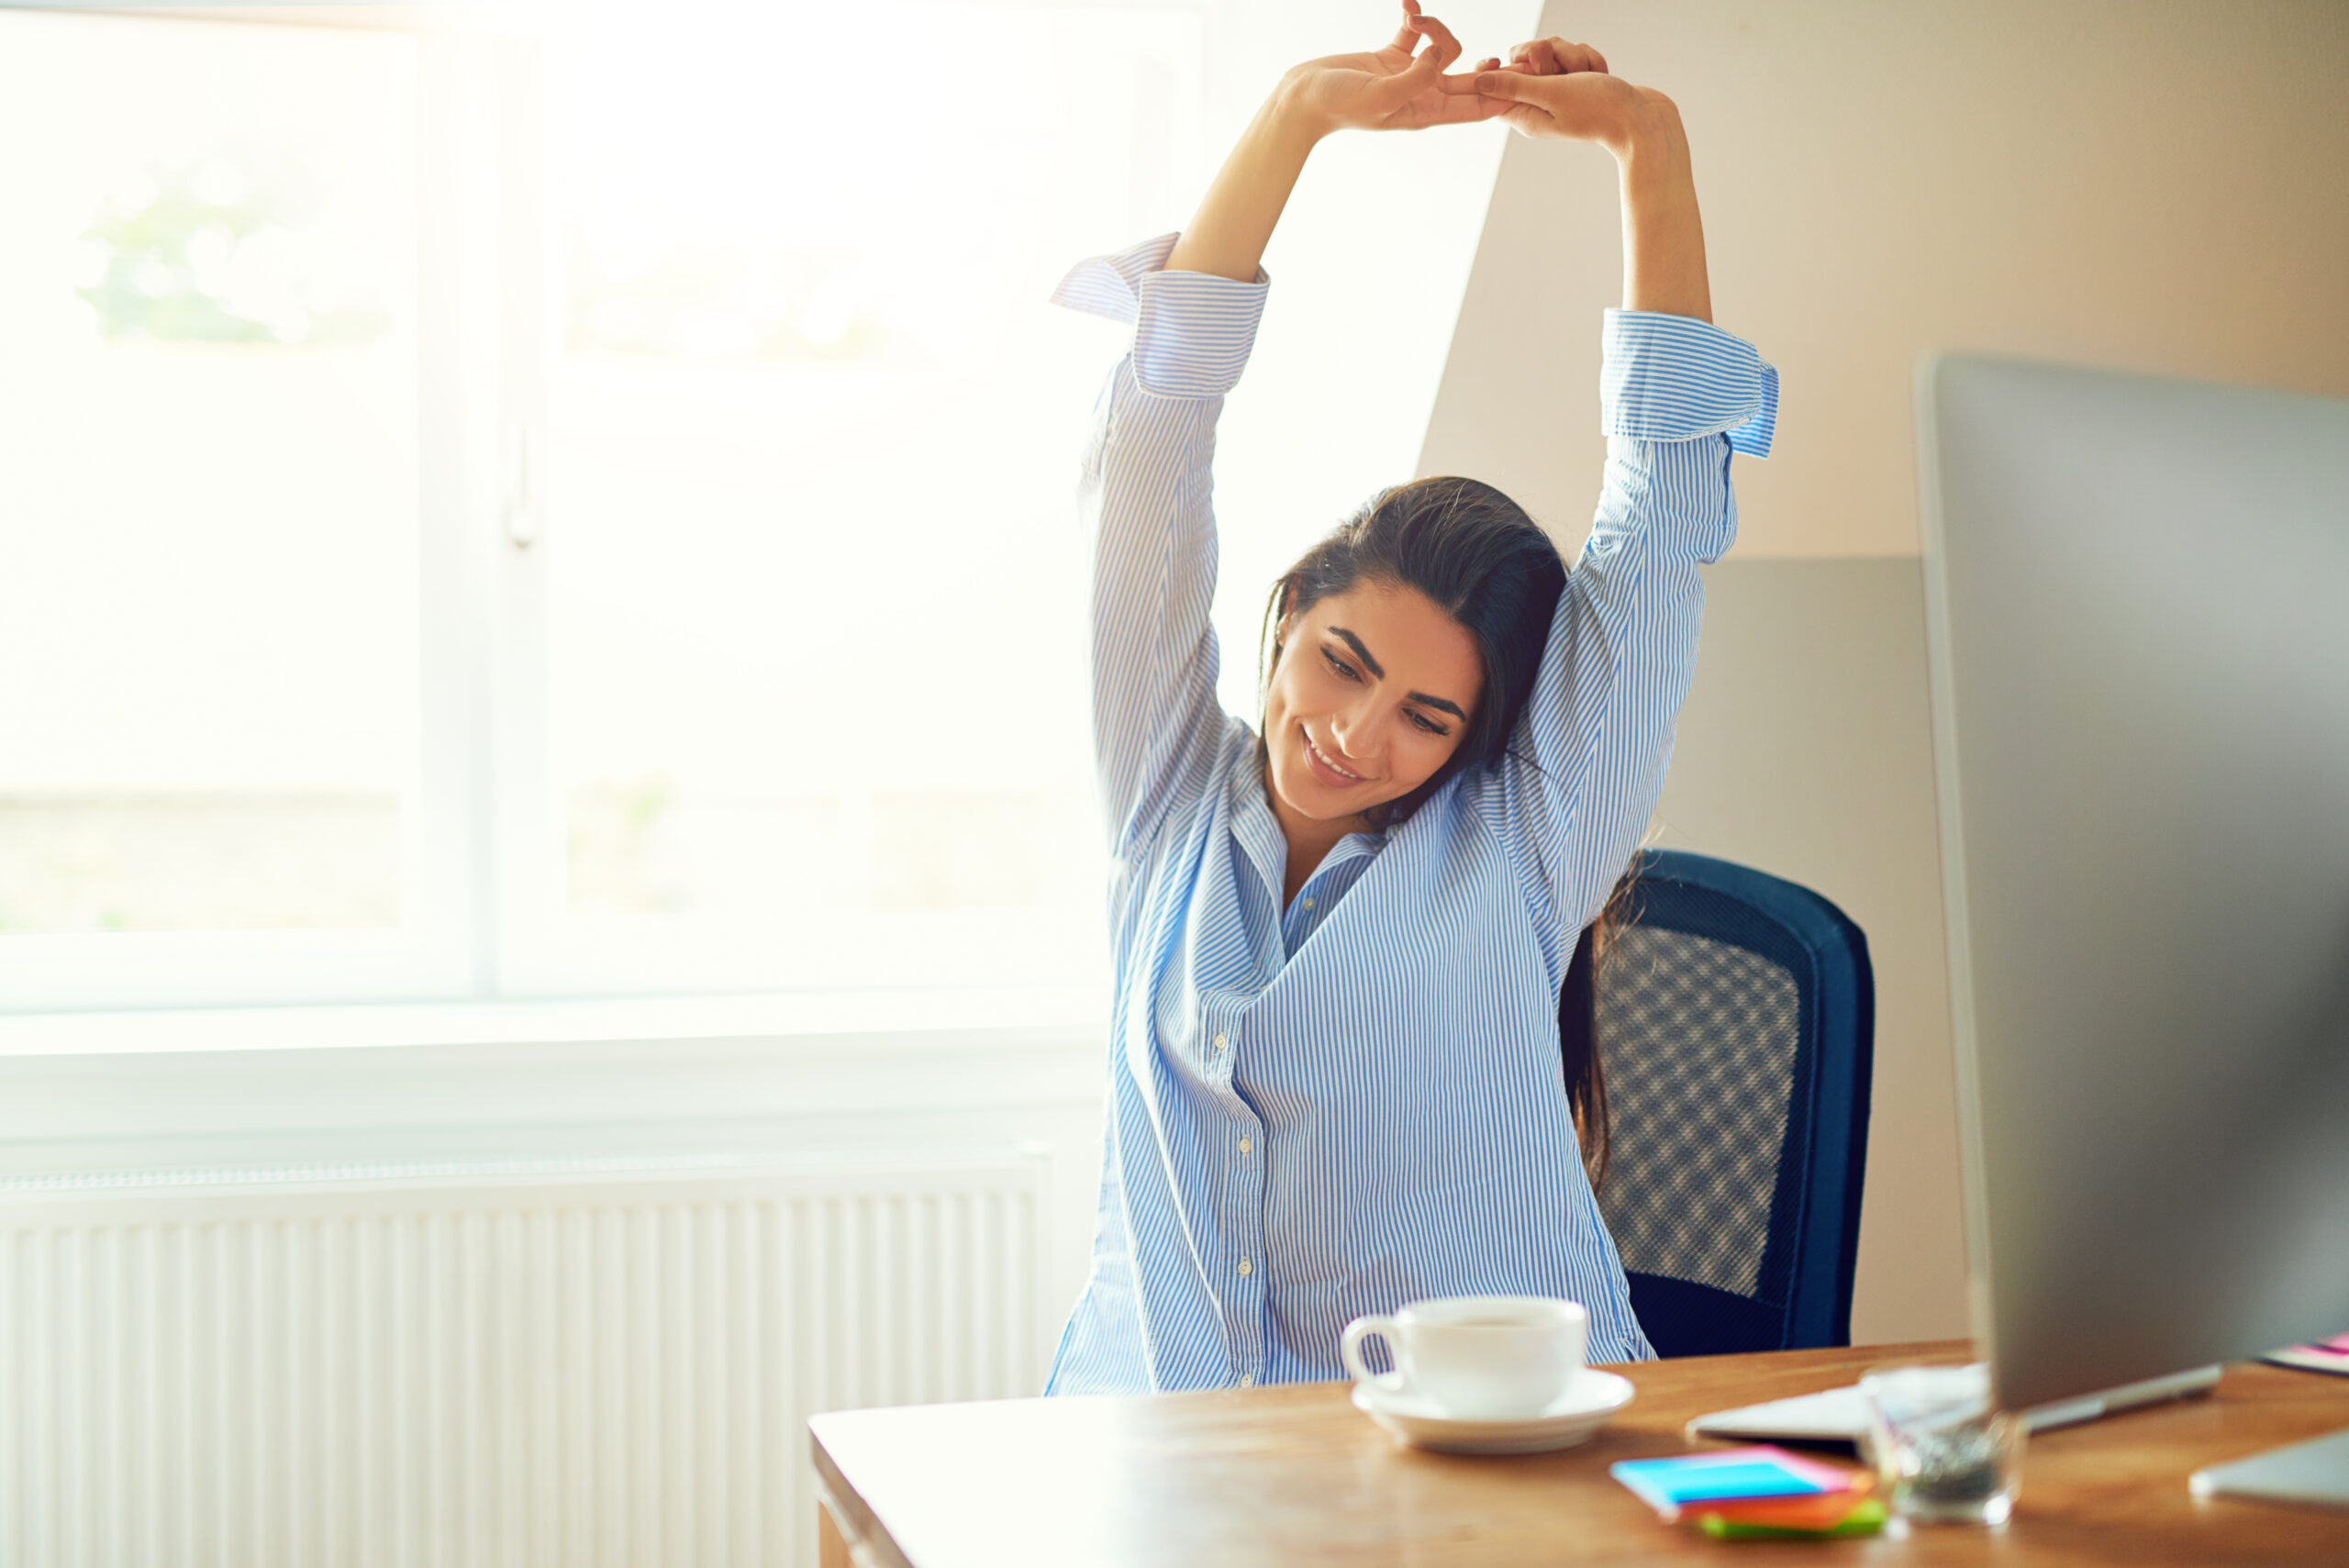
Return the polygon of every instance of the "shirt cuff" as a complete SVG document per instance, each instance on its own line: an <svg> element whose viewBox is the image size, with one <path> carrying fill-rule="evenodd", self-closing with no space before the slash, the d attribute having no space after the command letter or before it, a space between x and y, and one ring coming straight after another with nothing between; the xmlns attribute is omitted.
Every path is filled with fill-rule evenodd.
<svg viewBox="0 0 2349 1568"><path fill-rule="evenodd" d="M1082 261L1070 271L1052 295L1052 303L1133 326L1132 359L1136 379L1144 390L1164 397L1221 396L1237 383L1251 352L1268 287L1268 276L1260 266L1253 283L1242 283L1213 274L1163 270L1179 236L1170 233L1114 254Z"/></svg>
<svg viewBox="0 0 2349 1568"><path fill-rule="evenodd" d="M1756 458L1770 455L1777 405L1777 373L1747 341L1696 318L1664 313L1611 309L1605 312L1601 390L1603 434L1653 440L1684 440L1722 433L1735 450Z"/></svg>

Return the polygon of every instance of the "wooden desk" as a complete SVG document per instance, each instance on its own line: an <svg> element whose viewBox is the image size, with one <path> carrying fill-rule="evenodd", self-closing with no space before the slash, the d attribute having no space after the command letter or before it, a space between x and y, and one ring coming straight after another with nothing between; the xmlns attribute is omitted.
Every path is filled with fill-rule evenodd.
<svg viewBox="0 0 2349 1568"><path fill-rule="evenodd" d="M2349 1425L2349 1380L2253 1363L2231 1366L2214 1395L2039 1435L2027 1451L2018 1516L1999 1533L1956 1527L1915 1530L1907 1539L1729 1545L1662 1522L1606 1473L1612 1461L1684 1451L1681 1426L1696 1414L1850 1382L1872 1363L1965 1349L1957 1340L1625 1365L1639 1396L1611 1425L1578 1449L1520 1458L1461 1458L1403 1449L1349 1406L1343 1385L1319 1385L1138 1398L1009 1401L823 1414L811 1420L814 1464L823 1494L824 1568L858 1561L881 1568L1249 1567L1259 1564L1486 1564L1676 1562L1722 1554L1752 1565L1831 1556L1838 1562L2057 1564L2349 1563L2349 1513L2192 1499L2185 1481L2191 1470Z"/></svg>

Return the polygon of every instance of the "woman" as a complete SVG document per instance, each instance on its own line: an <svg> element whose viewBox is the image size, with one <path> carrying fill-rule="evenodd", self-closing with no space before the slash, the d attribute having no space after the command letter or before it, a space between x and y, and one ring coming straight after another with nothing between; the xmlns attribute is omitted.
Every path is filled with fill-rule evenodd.
<svg viewBox="0 0 2349 1568"><path fill-rule="evenodd" d="M1579 933L1599 914L1654 806L1697 641L1698 574L1732 539L1730 451L1767 452L1776 376L1744 342L1711 328L1702 240L1684 134L1669 100L1610 76L1595 50L1550 39L1451 77L1461 46L1408 0L1404 29L1386 50L1308 62L1289 72L1247 129L1185 232L1077 267L1055 298L1133 324L1133 342L1098 405L1081 493L1096 531L1095 741L1112 850L1115 1016L1104 1178L1091 1274L1055 1354L1051 1392L1139 1392L1337 1377L1344 1325L1424 1296L1520 1292L1574 1298L1590 1310L1592 1360L1649 1357L1578 1151L1575 1103L1561 1075L1558 1006ZM1570 577L1544 536L1505 495L1468 479L1427 479L1384 493L1275 584L1261 730L1219 709L1210 612L1216 554L1209 473L1216 418L1245 361L1266 291L1260 255L1313 145L1338 128L1413 128L1487 118L1608 147L1621 166L1626 308L1608 314L1602 376L1609 458L1594 534Z"/></svg>

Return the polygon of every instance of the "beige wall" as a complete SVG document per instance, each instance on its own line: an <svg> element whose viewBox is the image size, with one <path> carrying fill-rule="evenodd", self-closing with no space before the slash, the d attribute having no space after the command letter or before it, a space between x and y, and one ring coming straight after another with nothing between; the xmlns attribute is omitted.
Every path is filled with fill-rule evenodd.
<svg viewBox="0 0 2349 1568"><path fill-rule="evenodd" d="M1861 0L1577 0L1547 6L1542 29L1597 43L1617 73L1672 93L1689 128L1708 233L1717 321L1754 342L1782 373L1780 456L1741 470L1742 556L1914 553L1918 549L1909 384L1917 355L1934 347L2018 354L2349 396L2349 4L2329 0L2229 5L2173 0L2070 0L1933 6ZM1501 484L1572 540L1586 529L1599 466L1592 347L1598 310L1620 298L1612 162L1596 149L1513 139L1504 161L1422 463Z"/></svg>
<svg viewBox="0 0 2349 1568"><path fill-rule="evenodd" d="M1877 1073L1854 1332L1862 1341L1964 1332L1964 1262L1925 681L1910 382L1920 352L1960 348L2349 395L2349 4L2073 0L1932 7L1860 0L1577 0L1547 7L1542 30L1598 43L1619 73L1673 93L1689 127L1708 229L1717 320L1754 341L1783 373L1778 456L1738 464L1741 543L1710 574L1704 645L1654 830L1660 842L1742 861L1821 889L1868 931L1878 980ZM1595 373L1598 313L1620 295L1612 163L1591 149L1515 139L1505 154L1419 471L1477 474L1518 495L1573 550L1586 530L1600 467Z"/></svg>

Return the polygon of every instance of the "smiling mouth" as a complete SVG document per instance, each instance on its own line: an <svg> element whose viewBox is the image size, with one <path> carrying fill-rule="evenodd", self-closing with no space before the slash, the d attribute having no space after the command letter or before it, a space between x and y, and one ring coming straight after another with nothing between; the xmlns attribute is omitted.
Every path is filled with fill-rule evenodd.
<svg viewBox="0 0 2349 1568"><path fill-rule="evenodd" d="M1362 776L1338 765L1315 745L1308 732L1300 725L1299 732L1310 757L1319 767L1346 784L1364 782Z"/></svg>

